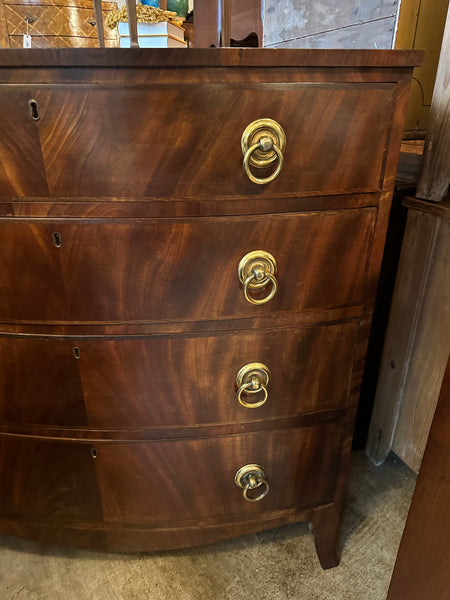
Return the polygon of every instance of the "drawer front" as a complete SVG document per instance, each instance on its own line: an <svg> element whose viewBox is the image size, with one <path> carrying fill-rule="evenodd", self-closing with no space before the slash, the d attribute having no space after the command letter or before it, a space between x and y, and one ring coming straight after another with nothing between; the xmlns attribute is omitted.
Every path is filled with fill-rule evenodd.
<svg viewBox="0 0 450 600"><path fill-rule="evenodd" d="M0 434L0 479L2 483L0 495L0 519L37 520L57 523L61 521L102 521L102 505L95 467L95 462L91 457L89 444L73 443L22 436Z"/></svg>
<svg viewBox="0 0 450 600"><path fill-rule="evenodd" d="M223 196L247 195L270 196L308 194L329 194L380 190L396 89L396 84L365 83L229 84L211 82L207 84L186 85L162 84L134 86L68 85L22 87L1 91L1 103L16 105L15 110L0 117L0 141L13 130L18 140L17 128L27 128L28 99L33 96L40 106L40 120L30 124L38 131L48 189L50 196L70 197ZM281 125L286 135L283 167L275 181L266 185L254 184L244 172L241 136L249 124L261 118L270 118ZM18 155L11 159L9 145L0 146L0 162L9 166L4 175L9 184L16 173L23 171L26 177L27 156ZM266 169L257 168L254 174L259 178L266 176ZM8 195L5 186L0 178L0 194ZM17 190L19 197L27 194L20 186Z"/></svg>
<svg viewBox="0 0 450 600"><path fill-rule="evenodd" d="M238 333L215 336L189 337L181 336L126 340L54 340L0 339L0 421L10 423L118 429L125 427L193 426L197 424L243 422L266 418L338 409L346 406L354 342L358 326L354 323ZM269 374L268 383L261 376L255 393L249 392L252 386L237 385L237 375L242 368L257 362L267 367ZM265 400L264 404L255 407L242 405L257 404Z"/></svg>
<svg viewBox="0 0 450 600"><path fill-rule="evenodd" d="M29 89L22 89L18 91L5 91L6 85L1 85L0 90L0 105L2 109L0 113L0 196L6 197L23 196L49 197L49 192L44 163L40 144L39 131L31 117L28 103L32 96Z"/></svg>
<svg viewBox="0 0 450 600"><path fill-rule="evenodd" d="M103 521L107 523L154 524L248 514L282 509L310 507L332 502L339 464L341 429L339 423L327 423L316 427L185 441L124 443L99 442L93 443L39 439L22 436L0 436L0 479L9 482L0 495L0 514L2 518L17 518L51 521ZM270 489L268 495L259 502L247 502L234 482L235 474L240 467L255 462L265 468ZM91 456L92 449L96 450L96 459Z"/></svg>
<svg viewBox="0 0 450 600"><path fill-rule="evenodd" d="M0 251L2 258L2 276L0 280L0 319L12 321L36 321L115 322L177 320L195 321L212 319L263 316L282 311L300 311L305 309L357 306L362 303L366 269L376 213L375 208L348 211L232 218L209 218L174 220L148 220L128 222L10 221L1 224ZM273 300L257 306L245 300L237 266L246 254L258 250L269 252L276 259L278 288ZM274 285L269 283L258 294L267 296Z"/></svg>
<svg viewBox="0 0 450 600"><path fill-rule="evenodd" d="M105 520L113 522L144 522L171 521L202 518L203 519L294 508L300 509L333 502L340 459L341 427L339 423L327 423L316 427L240 435L231 437L151 443L109 444L98 445L97 469L103 502ZM240 467L255 463L265 468L270 489L268 495L260 502L248 502L243 498L242 490L234 484L235 474Z"/></svg>
<svg viewBox="0 0 450 600"><path fill-rule="evenodd" d="M0 338L0 423L39 424L65 426L89 426L78 363L73 354L74 343L44 339L30 339Z"/></svg>

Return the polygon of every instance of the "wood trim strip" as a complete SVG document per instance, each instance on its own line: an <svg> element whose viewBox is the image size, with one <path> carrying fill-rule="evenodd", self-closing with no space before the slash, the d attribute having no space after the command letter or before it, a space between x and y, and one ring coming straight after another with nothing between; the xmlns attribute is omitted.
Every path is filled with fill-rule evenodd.
<svg viewBox="0 0 450 600"><path fill-rule="evenodd" d="M305 428L328 422L343 421L346 412L345 408L333 410L282 417L266 418L253 421L215 424L215 423L188 426L137 428L107 429L56 427L34 424L22 424L4 423L0 424L0 435L5 436L23 436L50 439L58 439L75 442L82 441L101 441L140 443L147 441L165 441L181 439L195 439L247 434L267 431L272 432L276 430L287 429Z"/></svg>
<svg viewBox="0 0 450 600"><path fill-rule="evenodd" d="M428 201L424 201L413 197L406 197L402 203L405 206L446 220L450 220L450 197L449 197L438 204L435 203L433 204Z"/></svg>
<svg viewBox="0 0 450 600"><path fill-rule="evenodd" d="M165 49L163 54L156 49L145 49L145 53L135 48L126 49L114 48L101 50L91 49L51 48L53 49L29 49L26 54L17 49L11 49L0 54L0 67L46 67L100 67L123 68L128 66L135 68L164 67L268 67L272 68L285 67L293 68L304 67L351 67L374 68L386 67L411 68L422 64L425 52L414 50L368 50L296 49L212 48L194 48L185 53L182 49Z"/></svg>

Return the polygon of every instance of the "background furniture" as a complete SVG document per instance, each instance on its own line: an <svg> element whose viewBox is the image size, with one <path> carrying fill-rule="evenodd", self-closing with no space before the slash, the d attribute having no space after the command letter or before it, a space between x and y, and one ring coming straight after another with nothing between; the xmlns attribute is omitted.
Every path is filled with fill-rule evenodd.
<svg viewBox="0 0 450 600"><path fill-rule="evenodd" d="M450 347L450 205L448 201L437 205L409 198L404 202L408 208L408 216L384 347L367 448L368 457L376 464L381 464L391 449L415 471L419 471L436 405Z"/></svg>
<svg viewBox="0 0 450 600"><path fill-rule="evenodd" d="M194 8L194 46L198 48L205 47L226 47L231 45L231 39L240 40L246 37L253 32L257 34L257 46L261 47L263 43L263 28L261 0L242 0L238 2L230 0L211 1L207 0L196 0Z"/></svg>
<svg viewBox="0 0 450 600"><path fill-rule="evenodd" d="M357 404L413 66L421 61L421 53L382 51L285 51L228 49L161 51L119 50L2 51L0 61L0 100L4 109L0 117L0 251L2 258L0 285L0 531L43 541L119 551L173 548L204 543L301 520L310 521L322 566L337 565L336 540Z"/></svg>
<svg viewBox="0 0 450 600"><path fill-rule="evenodd" d="M37 2L30 0L0 0L0 47L22 48L23 42L23 36L27 30L27 18L29 22L29 33L32 37L32 47L40 48L59 47L95 47L99 46L97 31L97 21L92 0L41 0ZM105 27L104 31L106 47L113 47L118 46L118 39L117 30L112 31ZM103 17L107 16L108 12L117 8L117 2L101 2Z"/></svg>
<svg viewBox="0 0 450 600"><path fill-rule="evenodd" d="M195 0L195 47L230 46L230 39L242 39L252 32L257 34L259 46L279 48L383 48L390 49L393 45L399 3L395 0L372 0L366 3L359 0L346 0L337 4L335 0L319 0L301 3L296 0L266 0L262 3L258 0Z"/></svg>
<svg viewBox="0 0 450 600"><path fill-rule="evenodd" d="M411 139L423 139L429 126L429 116L442 41L449 4L449 0L401 0L395 40L395 49L418 49L425 50L425 56L424 63L415 69L405 123L405 136Z"/></svg>
<svg viewBox="0 0 450 600"><path fill-rule="evenodd" d="M448 84L450 73L450 16L449 12L444 33L430 116L430 127L425 140L423 163L416 196L433 202L410 199L406 201L409 213L380 371L367 447L367 454L375 464L381 464L391 448L413 469L418 472L436 405L450 347L450 200L447 194L450 177L450 166L448 158L450 151L450 88Z"/></svg>

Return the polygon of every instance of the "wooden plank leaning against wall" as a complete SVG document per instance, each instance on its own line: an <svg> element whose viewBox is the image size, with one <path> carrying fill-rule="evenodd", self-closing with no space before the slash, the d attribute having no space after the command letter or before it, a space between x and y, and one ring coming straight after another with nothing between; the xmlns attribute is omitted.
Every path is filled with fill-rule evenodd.
<svg viewBox="0 0 450 600"><path fill-rule="evenodd" d="M437 72L435 88L430 115L430 123L425 142L423 166L417 190L417 197L436 202L440 202L447 193L450 180L450 47L450 11L449 9L442 45L441 55Z"/></svg>
<svg viewBox="0 0 450 600"><path fill-rule="evenodd" d="M367 455L376 464L381 464L391 449L415 471L419 471L438 397L450 348L450 196L446 196L450 179L450 15L449 11L443 40L430 117L430 124L425 144L425 155L417 193L418 197L440 202L438 204L421 200L407 199L408 217L381 365L367 447Z"/></svg>

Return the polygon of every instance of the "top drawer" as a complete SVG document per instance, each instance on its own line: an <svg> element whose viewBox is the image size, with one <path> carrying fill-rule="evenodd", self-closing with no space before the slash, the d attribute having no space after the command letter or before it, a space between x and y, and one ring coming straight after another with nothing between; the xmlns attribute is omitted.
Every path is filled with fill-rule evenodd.
<svg viewBox="0 0 450 600"><path fill-rule="evenodd" d="M52 85L26 86L18 85L0 90L0 102L3 108L0 118L0 196L114 197L188 196L255 196L259 197L379 191L381 187L396 87L393 83L355 83L235 84L212 83L195 85L169 84L132 86ZM287 135L283 166L276 180L266 185L252 183L244 171L240 137L250 122L268 117L281 125ZM31 120L28 104L31 98L36 99L40 120ZM254 169L258 178L267 176L266 169Z"/></svg>

